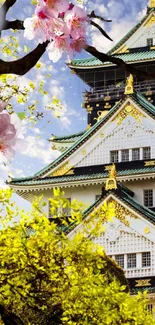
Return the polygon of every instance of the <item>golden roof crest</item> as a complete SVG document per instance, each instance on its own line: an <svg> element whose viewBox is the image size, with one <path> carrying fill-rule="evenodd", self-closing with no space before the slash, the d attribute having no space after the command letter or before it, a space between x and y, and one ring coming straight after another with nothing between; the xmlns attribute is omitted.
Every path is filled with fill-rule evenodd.
<svg viewBox="0 0 155 325"><path fill-rule="evenodd" d="M154 8L155 6L155 0L150 0L149 4L149 8Z"/></svg>
<svg viewBox="0 0 155 325"><path fill-rule="evenodd" d="M133 76L134 75L130 74L126 81L125 94L133 94L134 91L133 86L134 78L133 80Z"/></svg>
<svg viewBox="0 0 155 325"><path fill-rule="evenodd" d="M116 167L114 163L111 167L110 165L109 172L109 176L106 182L105 190L107 190L107 191L111 189L117 189L116 176Z"/></svg>

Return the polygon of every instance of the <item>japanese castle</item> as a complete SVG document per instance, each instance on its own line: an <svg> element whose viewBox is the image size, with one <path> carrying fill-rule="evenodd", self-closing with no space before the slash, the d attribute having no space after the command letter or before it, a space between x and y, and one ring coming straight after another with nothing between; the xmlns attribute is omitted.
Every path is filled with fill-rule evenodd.
<svg viewBox="0 0 155 325"><path fill-rule="evenodd" d="M150 77L155 71L155 0L150 0L145 17L122 39L107 53L121 59L135 68L144 72L144 77L139 78L124 71L124 69L109 62L103 63L94 57L72 61L69 66L73 73L83 80L91 88L85 94L82 106L87 110L88 120L87 129L80 133L61 137L55 137L51 139L52 148L61 151L61 155L54 161L31 177L12 179L9 184L14 191L31 202L34 196L43 194L47 202L52 195L52 189L59 186L65 193L65 197L71 200L76 199L90 206L87 215L95 209L100 209L104 203L111 204L115 207L116 215L113 222L107 222L105 233L94 240L105 248L106 252L122 267L129 282L131 293L135 294L139 291L147 290L149 298L149 306L150 312L155 306L155 79ZM72 228L71 232L76 231Z"/></svg>

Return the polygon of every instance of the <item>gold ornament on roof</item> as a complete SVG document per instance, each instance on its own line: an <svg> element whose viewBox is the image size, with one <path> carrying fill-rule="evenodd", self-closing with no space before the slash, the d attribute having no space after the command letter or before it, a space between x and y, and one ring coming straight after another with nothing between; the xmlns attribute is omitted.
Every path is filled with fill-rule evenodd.
<svg viewBox="0 0 155 325"><path fill-rule="evenodd" d="M147 286L145 287L150 286L151 286L151 282L150 284L151 280L152 279L141 279L139 280L135 280L136 282L135 287L140 287Z"/></svg>
<svg viewBox="0 0 155 325"><path fill-rule="evenodd" d="M117 189L116 176L116 166L113 164L109 170L109 176L106 182L105 190Z"/></svg>
<svg viewBox="0 0 155 325"><path fill-rule="evenodd" d="M150 28L154 23L155 25L155 15L153 12L152 14L149 18L144 25L145 26L147 27L145 28ZM154 5L153 7L155 7Z"/></svg>
<svg viewBox="0 0 155 325"><path fill-rule="evenodd" d="M134 118L140 123L141 123L141 119L146 117L145 116L144 114L143 114L129 102L128 102L113 120L113 121L117 120L117 124L120 125L128 115L132 116Z"/></svg>
<svg viewBox="0 0 155 325"><path fill-rule="evenodd" d="M69 162L66 162L66 163L59 167L53 172L48 176L50 176L54 177L58 176L62 176L66 174L71 170L73 166L69 165Z"/></svg>
<svg viewBox="0 0 155 325"><path fill-rule="evenodd" d="M150 232L150 228L148 227L147 226L144 230L145 235L146 234L149 234Z"/></svg>
<svg viewBox="0 0 155 325"><path fill-rule="evenodd" d="M134 91L133 86L134 78L133 80L133 76L134 75L130 74L126 81L125 94L133 94Z"/></svg>
<svg viewBox="0 0 155 325"><path fill-rule="evenodd" d="M154 8L155 6L155 0L150 0L149 4L149 8Z"/></svg>

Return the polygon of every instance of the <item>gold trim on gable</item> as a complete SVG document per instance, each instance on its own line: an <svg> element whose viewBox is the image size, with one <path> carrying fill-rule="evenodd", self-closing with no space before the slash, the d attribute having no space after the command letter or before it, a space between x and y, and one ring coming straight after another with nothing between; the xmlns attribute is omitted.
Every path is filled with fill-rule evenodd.
<svg viewBox="0 0 155 325"><path fill-rule="evenodd" d="M150 0L149 4L149 8L154 8L155 6L155 0Z"/></svg>
<svg viewBox="0 0 155 325"><path fill-rule="evenodd" d="M127 116L129 115L136 119L140 124L141 122L141 118L143 117L144 119L145 115L140 112L139 110L129 103L128 102L124 108L122 108L122 109L118 114L113 120L114 121L118 120L117 121L117 125L120 125Z"/></svg>
<svg viewBox="0 0 155 325"><path fill-rule="evenodd" d="M144 27L145 25L147 29L148 28L152 26L154 23L155 25L155 17L154 12L146 22L144 25Z"/></svg>
<svg viewBox="0 0 155 325"><path fill-rule="evenodd" d="M55 176L53 177L58 176L62 176L66 174L71 170L73 166L70 166L68 161L67 163L66 161L66 163L62 165L63 166L57 168L54 172L53 172L48 176Z"/></svg>
<svg viewBox="0 0 155 325"><path fill-rule="evenodd" d="M111 209L113 206L114 213L114 217L121 221L124 224L129 227L130 225L129 220L127 220L127 216L129 216L135 219L137 219L137 216L133 213L135 212L130 212L127 208L123 206L112 198L110 198L107 203L107 207L109 207Z"/></svg>
<svg viewBox="0 0 155 325"><path fill-rule="evenodd" d="M125 44L124 44L113 53L119 53L120 54L125 53L129 53L129 50L127 45Z"/></svg>

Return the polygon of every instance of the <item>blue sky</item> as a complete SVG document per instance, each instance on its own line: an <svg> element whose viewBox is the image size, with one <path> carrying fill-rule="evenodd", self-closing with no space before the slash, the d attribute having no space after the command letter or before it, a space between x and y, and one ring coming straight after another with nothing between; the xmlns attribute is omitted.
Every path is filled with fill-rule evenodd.
<svg viewBox="0 0 155 325"><path fill-rule="evenodd" d="M33 127L26 122L23 123L24 134L26 141L24 152L16 154L10 165L5 166L1 164L0 169L0 186L4 187L4 182L8 177L8 173L15 177L29 176L33 174L49 163L58 156L58 152L52 150L48 140L52 134L61 135L75 133L84 130L87 125L87 116L85 111L81 106L83 99L82 92L86 89L86 85L75 75L71 73L65 62L65 58L61 59L59 63L53 64L48 58L47 53L41 59L42 65L42 69L33 69L23 77L19 78L18 83L23 85L32 80L37 83L44 80L45 84L44 88L49 91L47 96L39 96L37 91L30 94L29 101L31 103L36 100L39 100L39 109L45 113L45 118L40 121ZM134 25L144 16L148 2L147 0L118 0L102 1L99 0L95 1L90 1L86 4L90 11L93 10L97 13L109 19L112 19L112 23L104 25L105 28L114 41L112 43L104 38L99 32L92 28L89 35L90 43L94 45L101 51L107 52L119 39L125 35L128 30ZM16 4L8 14L8 19L23 19L30 16L34 7L30 5L31 0L18 0ZM63 109L61 110L59 119L56 118L54 113L47 111L46 106L51 103L52 96L56 96L60 100L63 105ZM25 44L29 47L34 48L35 42L29 42L23 39L23 31L17 35L20 44L19 53L22 53L22 48ZM24 106L18 104L13 100L17 111L23 111ZM19 205L23 205L23 201L16 197L15 199ZM46 79L45 75L50 73L52 75ZM83 52L81 55L87 57ZM50 124L47 123L50 119Z"/></svg>

